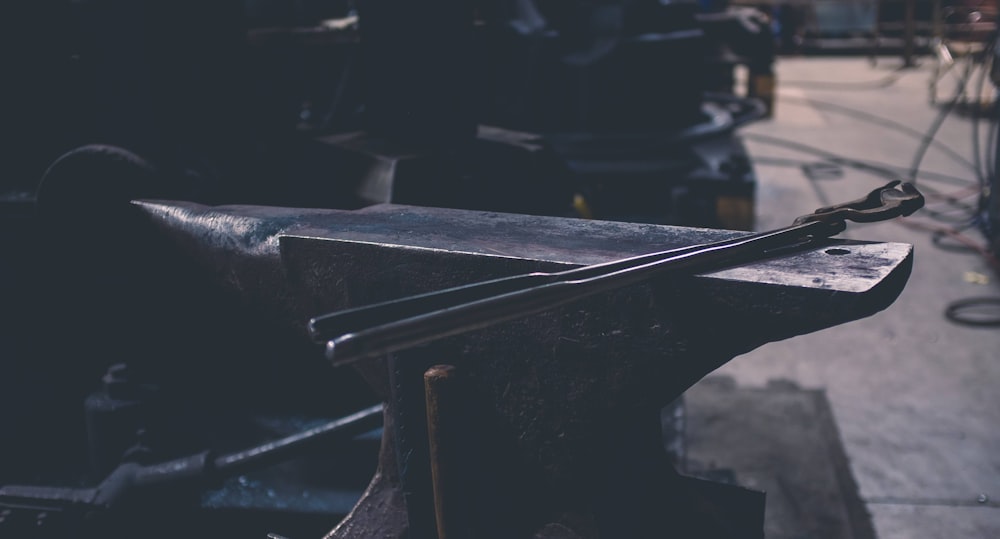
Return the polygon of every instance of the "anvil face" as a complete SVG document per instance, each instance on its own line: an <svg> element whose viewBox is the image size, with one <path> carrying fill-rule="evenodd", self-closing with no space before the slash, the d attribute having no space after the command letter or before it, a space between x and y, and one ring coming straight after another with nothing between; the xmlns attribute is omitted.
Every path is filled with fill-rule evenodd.
<svg viewBox="0 0 1000 539"><path fill-rule="evenodd" d="M532 484L545 492L586 505L592 494L592 470L608 459L609 443L629 417L659 408L726 361L759 345L868 316L890 305L902 290L911 268L912 247L893 243L837 242L831 245L757 263L684 278L658 279L573 302L563 307L393 354L391 374L382 360L365 364L366 377L384 394L391 393L397 443L405 447L420 447L423 412L419 374L434 362L458 365L468 378L477 409L488 410L497 431L508 433L509 460L532 472ZM308 318L328 312L479 281L534 271L550 271L732 237L740 232L386 205L348 211L239 206L209 207L189 203L148 201L134 203L159 232L195 260L223 287L304 332ZM395 465L410 466L405 457Z"/></svg>

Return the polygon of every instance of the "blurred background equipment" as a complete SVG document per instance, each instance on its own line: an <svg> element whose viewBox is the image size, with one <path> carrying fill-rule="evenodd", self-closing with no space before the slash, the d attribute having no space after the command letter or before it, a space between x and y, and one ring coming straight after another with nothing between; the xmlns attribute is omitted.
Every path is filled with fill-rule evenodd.
<svg viewBox="0 0 1000 539"><path fill-rule="evenodd" d="M16 98L5 102L14 119L4 128L29 143L31 151L11 155L6 183L21 192L32 192L34 182L57 156L89 142L117 145L141 156L169 177L173 195L199 199L347 208L388 201L453 207L752 229L753 173L734 129L762 115L756 104L732 99L733 66L746 64L751 70L751 95L773 95L773 47L765 16L749 10L703 12L694 1L587 4L525 0L417 6L385 0L358 6L344 2L229 1L212 3L145 2L140 6L114 0L49 1L49 10L26 5L25 24L12 43L37 43L46 54L30 58L12 53Z"/></svg>
<svg viewBox="0 0 1000 539"><path fill-rule="evenodd" d="M734 65L749 65L765 98L774 55L765 20L752 11L703 13L694 2L634 2L609 5L441 2L429 4L383 0L354 5L346 2L53 0L10 5L7 20L18 22L4 51L12 94L3 101L5 138L20 142L6 148L0 177L4 239L13 251L3 264L2 352L9 375L2 377L3 408L32 410L26 414L4 414L0 428L13 441L0 462L0 483L55 487L6 491L0 530L88 534L73 523L95 506L109 510L92 525L114 531L119 518L142 525L149 511L202 512L234 534L259 532L263 522L318 537L354 505L373 471L381 429L301 448L277 467L225 474L206 448L230 455L347 417L379 400L359 375L317 363L313 344L296 340L296 328L271 331L277 312L249 308L250 300L235 302L196 268L176 259L141 226L129 227L129 200L144 197L352 210L383 202L510 212L752 229L755 178L735 129L766 114L764 105L732 96ZM53 316L65 318L54 341L46 326ZM319 458L335 448L339 460Z"/></svg>

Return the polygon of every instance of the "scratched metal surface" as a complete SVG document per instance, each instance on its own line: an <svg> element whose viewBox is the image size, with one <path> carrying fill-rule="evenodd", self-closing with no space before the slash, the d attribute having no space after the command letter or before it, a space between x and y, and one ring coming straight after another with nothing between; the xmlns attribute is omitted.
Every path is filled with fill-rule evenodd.
<svg viewBox="0 0 1000 539"><path fill-rule="evenodd" d="M219 247L261 255L269 251L273 253L280 235L440 250L501 257L521 258L571 264L590 264L664 249L734 237L744 232L630 223L625 223L393 205L379 205L352 211L246 206L224 206L210 207L184 202L137 201L135 205L154 220L177 226L211 226ZM771 260L711 274L715 278L857 292L871 289L909 258L910 246L905 244L852 242L850 254L828 255L825 249L818 249L792 257Z"/></svg>
<svg viewBox="0 0 1000 539"><path fill-rule="evenodd" d="M202 267L207 275L251 308L259 308L301 332L308 317L335 310L526 271L552 270L731 237L740 232L387 205L351 211L244 206L208 207L192 203L147 201L134 204L163 237ZM906 281L912 256L909 244L851 242L720 271L690 280L656 281L641 296L673 295L666 311L694 320L704 315L709 326L742 333L740 351L774 340L867 316L892 303ZM628 306L635 311L664 310L667 304Z"/></svg>
<svg viewBox="0 0 1000 539"><path fill-rule="evenodd" d="M287 324L292 331L304 333L305 323L312 315L527 271L549 271L732 237L742 232L389 205L380 205L352 211L246 206L211 207L185 202L138 201L136 206L163 238L202 267L207 277L237 296L241 302ZM848 242L707 274L681 286L669 285L685 296L682 311L693 318L700 311L718 310L719 321L740 311L748 319L726 330L760 331L749 339L754 345L867 316L890 304L906 282L912 254L909 244ZM774 325L766 331L758 327L762 319Z"/></svg>
<svg viewBox="0 0 1000 539"><path fill-rule="evenodd" d="M656 410L731 358L761 345L871 315L892 303L908 279L912 256L909 244L844 242L822 248L696 277L660 279L587 298L547 312L446 339L396 354L396 363L411 365L410 375L435 362L460 364L474 384L478 402L498 422L496 431L511 433L501 455L494 455L497 470L536 470L528 477L513 473L484 482L494 488L506 481L511 492L535 494L514 496L524 507L504 506L505 513L546 506L548 500L585 506L601 495L593 473L608 461L612 445L621 441L615 426L641 410ZM165 239L241 302L302 331L308 318L322 313L506 275L558 269L731 237L738 232L385 205L358 211L317 210L245 206L209 207L189 203L148 201L134 203L156 231L151 236ZM411 476L420 475L423 412L420 383L397 371L397 403L391 403L399 445L407 447L409 460L399 463ZM363 368L366 379L385 395L389 385L384 362L371 362Z"/></svg>

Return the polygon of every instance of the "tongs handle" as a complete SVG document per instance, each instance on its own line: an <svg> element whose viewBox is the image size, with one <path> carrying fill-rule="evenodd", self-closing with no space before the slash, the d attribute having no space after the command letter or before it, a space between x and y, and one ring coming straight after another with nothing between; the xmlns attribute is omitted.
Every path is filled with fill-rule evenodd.
<svg viewBox="0 0 1000 539"><path fill-rule="evenodd" d="M654 253L553 273L534 273L492 280L329 314L310 320L309 329L314 339L327 342L327 356L336 366L397 350L553 308L586 296L643 281L653 275L670 271L703 271L764 257L776 249L835 235L846 228L846 220L869 222L910 214L923 206L923 197L913 186L895 181L872 191L862 199L820 209L811 214L798 218L792 226L774 231Z"/></svg>
<svg viewBox="0 0 1000 539"><path fill-rule="evenodd" d="M537 272L495 279L340 311L316 317L309 321L308 328L311 337L318 342L326 342L330 339L348 333L406 318L475 301L561 280L586 279L603 273L616 271L707 248L729 245L745 240L747 236L738 237L711 243L688 246L551 273Z"/></svg>
<svg viewBox="0 0 1000 539"><path fill-rule="evenodd" d="M419 314L401 317L397 310L391 321L362 329L353 329L327 342L327 357L335 366L339 366L513 319L551 309L588 296L644 281L655 274L684 271L703 271L740 263L766 255L769 250L788 247L797 242L827 237L843 230L843 224L813 222L772 232L643 256L552 274L535 274L499 280L505 286L523 283L522 278L547 279L543 285L521 288L497 295L485 295L498 281L487 282L487 288L479 289L479 285L470 285L424 296L448 305L435 310L428 310L425 304L414 304L418 297L377 305L376 316L388 316L394 306L401 305L409 311L419 308ZM349 316L335 324L336 318L330 317L320 328L356 326ZM479 298L455 304L444 301L464 296L470 287ZM352 310L364 317L366 308Z"/></svg>

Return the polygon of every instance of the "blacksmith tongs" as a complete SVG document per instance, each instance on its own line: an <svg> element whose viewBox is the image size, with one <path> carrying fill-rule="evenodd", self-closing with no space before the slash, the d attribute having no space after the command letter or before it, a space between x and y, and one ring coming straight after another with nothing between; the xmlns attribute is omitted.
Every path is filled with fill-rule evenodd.
<svg viewBox="0 0 1000 539"><path fill-rule="evenodd" d="M310 334L318 342L327 342L327 357L336 366L342 365L550 309L583 297L640 282L654 275L683 272L694 273L748 262L769 256L779 249L807 246L844 231L847 221L874 222L911 214L923 206L925 197L911 184L894 181L857 200L822 208L796 219L793 225L777 230L649 254L552 273L534 273L491 280L332 313L314 318L309 323Z"/></svg>

